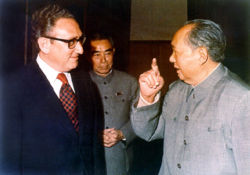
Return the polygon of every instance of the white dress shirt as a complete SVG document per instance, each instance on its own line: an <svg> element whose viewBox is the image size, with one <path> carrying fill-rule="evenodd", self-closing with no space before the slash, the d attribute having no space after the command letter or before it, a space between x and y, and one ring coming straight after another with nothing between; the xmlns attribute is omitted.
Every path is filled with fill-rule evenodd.
<svg viewBox="0 0 250 175"><path fill-rule="evenodd" d="M59 96L61 85L62 87L62 82L58 79L57 78L58 74L62 72L59 72L54 69L50 66L44 61L43 61L39 55L38 55L36 60L40 68L47 78L52 87L53 87L54 91L58 97L59 98L60 98L60 94ZM63 72L64 73L69 83L69 84L75 93L74 89L71 76L70 73L66 72Z"/></svg>

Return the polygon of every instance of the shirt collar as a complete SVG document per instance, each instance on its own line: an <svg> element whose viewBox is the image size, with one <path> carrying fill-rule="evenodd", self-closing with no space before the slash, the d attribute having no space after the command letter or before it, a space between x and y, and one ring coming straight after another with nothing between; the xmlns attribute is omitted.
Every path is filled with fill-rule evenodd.
<svg viewBox="0 0 250 175"><path fill-rule="evenodd" d="M40 68L45 75L49 81L51 83L55 83L56 79L57 81L57 75L62 72L59 72L57 71L50 66L43 60L41 58L39 55L39 53L36 60ZM64 72L64 73L68 80L70 79L71 81L70 73L66 72Z"/></svg>
<svg viewBox="0 0 250 175"><path fill-rule="evenodd" d="M101 83L105 81L105 82L110 83L111 80L114 74L114 72L112 69L106 77L103 77L97 74L92 70L90 72L90 76L96 81L99 83Z"/></svg>
<svg viewBox="0 0 250 175"><path fill-rule="evenodd" d="M213 88L217 83L224 75L225 69L223 65L221 64L219 64L211 73L207 78L197 85L193 87L194 86L189 85L188 89L187 99L193 92L195 95L195 99L205 97L208 93L210 91L215 89Z"/></svg>

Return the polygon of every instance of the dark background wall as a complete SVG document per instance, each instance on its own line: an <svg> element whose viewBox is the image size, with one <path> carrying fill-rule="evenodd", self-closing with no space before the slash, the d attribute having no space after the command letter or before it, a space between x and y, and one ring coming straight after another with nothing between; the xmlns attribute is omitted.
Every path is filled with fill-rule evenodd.
<svg viewBox="0 0 250 175"><path fill-rule="evenodd" d="M76 17L79 22L82 29L87 35L93 32L97 32L101 31L109 34L114 38L117 52L115 62L115 67L122 70L125 70L128 64L128 50L129 45L130 1L126 0L49 0L0 0L0 5L1 31L0 35L1 51L1 72L4 74L12 72L19 67L26 63L29 63L32 59L36 57L37 53L35 53L31 42L31 28L30 24L31 20L31 14L38 8L50 2L55 2L69 9ZM82 56L81 64L86 64L84 56Z"/></svg>
<svg viewBox="0 0 250 175"><path fill-rule="evenodd" d="M1 0L0 3L0 25L1 29L0 38L0 53L1 59L0 57L1 65L0 70L2 74L3 73L11 72L24 63L24 41L25 19L25 4L21 1L5 1Z"/></svg>
<svg viewBox="0 0 250 175"><path fill-rule="evenodd" d="M116 49L116 58L114 61L114 66L121 70L126 70L128 63L128 58L129 54L128 50L129 46L130 22L130 4L131 4L130 0L89 0L88 2L86 18L86 33L87 35L94 32L104 32L108 34L113 37Z"/></svg>
<svg viewBox="0 0 250 175"><path fill-rule="evenodd" d="M70 9L76 16L82 28L87 35L94 31L105 31L113 36L116 44L116 50L115 67L128 72L137 77L142 72L148 69L152 58L157 57L159 61L161 71L163 75L167 77L167 85L177 78L175 73L168 61L171 50L169 46L169 41L129 41L130 25L130 18L131 0L38 0L0 0L0 52L1 60L0 70L3 74L12 72L25 63L30 61L34 56L33 50L30 41L30 21L32 12L39 7L49 2L56 2ZM224 64L239 75L245 80L250 82L249 68L250 66L250 54L249 49L250 45L249 8L250 4L248 0L205 0L201 1L193 0L188 0L188 19L201 18L211 19L220 24L224 30L227 37L228 45L226 52L226 59ZM86 64L84 56L82 58L82 65Z"/></svg>
<svg viewBox="0 0 250 175"><path fill-rule="evenodd" d="M203 18L210 19L221 25L225 34L227 38L227 42L226 57L224 64L229 67L232 71L236 73L240 76L246 81L250 84L250 76L249 72L250 68L250 51L249 53L250 47L250 22L249 18L250 16L250 0L204 0L200 1L190 0L188 4L188 18L190 19L199 18Z"/></svg>

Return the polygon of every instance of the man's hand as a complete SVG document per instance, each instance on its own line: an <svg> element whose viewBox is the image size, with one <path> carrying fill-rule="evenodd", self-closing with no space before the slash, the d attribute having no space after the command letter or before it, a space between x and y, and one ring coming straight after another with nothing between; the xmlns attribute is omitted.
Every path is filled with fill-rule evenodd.
<svg viewBox="0 0 250 175"><path fill-rule="evenodd" d="M108 128L110 129L105 129L103 132L103 145L106 147L111 147L115 145L117 143L124 138L122 131L118 130L117 130L114 128Z"/></svg>
<svg viewBox="0 0 250 175"><path fill-rule="evenodd" d="M153 102L156 95L164 85L164 80L162 76L161 77L159 69L158 67L156 58L154 58L152 59L151 70L147 71L140 75L139 80L140 88L140 92L143 98L147 101L151 103Z"/></svg>

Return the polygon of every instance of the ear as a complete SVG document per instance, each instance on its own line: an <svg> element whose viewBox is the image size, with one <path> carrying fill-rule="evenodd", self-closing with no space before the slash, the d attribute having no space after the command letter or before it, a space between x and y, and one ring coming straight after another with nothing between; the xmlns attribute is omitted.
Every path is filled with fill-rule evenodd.
<svg viewBox="0 0 250 175"><path fill-rule="evenodd" d="M209 57L208 52L206 47L199 47L199 51L198 49L200 55L199 62L200 60L200 64L205 64L207 62L208 58Z"/></svg>
<svg viewBox="0 0 250 175"><path fill-rule="evenodd" d="M115 54L115 48L113 48L113 54Z"/></svg>
<svg viewBox="0 0 250 175"><path fill-rule="evenodd" d="M48 54L50 49L50 44L51 46L50 40L48 38L40 37L39 37L37 41L40 49L43 53Z"/></svg>

